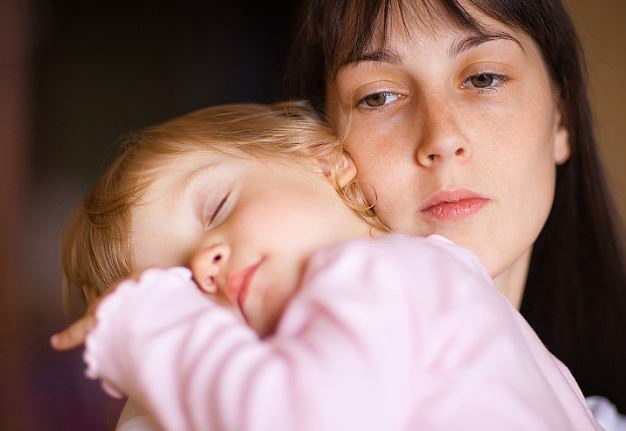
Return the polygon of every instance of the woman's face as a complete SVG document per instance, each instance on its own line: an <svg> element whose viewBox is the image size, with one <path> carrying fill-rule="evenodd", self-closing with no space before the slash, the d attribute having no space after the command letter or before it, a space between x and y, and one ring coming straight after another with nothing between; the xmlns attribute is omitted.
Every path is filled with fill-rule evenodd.
<svg viewBox="0 0 626 431"><path fill-rule="evenodd" d="M488 17L477 15L491 37L485 37L444 23L407 22L408 33L401 24L392 23L385 49L374 48L359 61L342 66L328 89L328 111L346 135L348 149L357 165L359 176L375 190L376 213L393 230L419 235L440 234L471 249L483 260L499 287L515 305L520 305L531 249L547 218L553 201L557 165L565 162L569 156L568 134L560 116L558 92L552 84L538 48L531 38Z"/></svg>

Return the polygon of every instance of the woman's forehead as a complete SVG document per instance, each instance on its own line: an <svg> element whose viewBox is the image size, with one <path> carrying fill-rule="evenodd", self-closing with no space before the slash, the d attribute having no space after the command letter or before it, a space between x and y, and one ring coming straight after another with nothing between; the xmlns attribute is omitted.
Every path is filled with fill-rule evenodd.
<svg viewBox="0 0 626 431"><path fill-rule="evenodd" d="M363 19L371 21L371 27L365 24L355 25L340 32L336 45L335 58L330 61L331 73L335 74L342 66L365 60L387 60L376 58L376 56L393 50L394 46L400 44L404 45L409 44L417 47L427 39L431 41L450 36L462 39L466 36L496 38L506 34L512 36L519 32L503 23L487 15L469 1L461 2L459 12L452 12L437 0L416 0L411 2L382 2L379 9L374 16ZM349 26L356 21L355 10L347 10L343 24L344 28Z"/></svg>
<svg viewBox="0 0 626 431"><path fill-rule="evenodd" d="M416 58L424 55L428 52L438 52L452 60L464 52L488 42L497 41L507 41L517 46L522 52L526 52L533 43L531 39L523 33L503 27L499 29L493 27L488 30L477 32L461 29L442 29L437 33L425 33L413 30L410 35L390 33L384 43L370 44L367 49L345 61L334 73L334 80L343 70L364 64L372 66L378 63L399 65Z"/></svg>

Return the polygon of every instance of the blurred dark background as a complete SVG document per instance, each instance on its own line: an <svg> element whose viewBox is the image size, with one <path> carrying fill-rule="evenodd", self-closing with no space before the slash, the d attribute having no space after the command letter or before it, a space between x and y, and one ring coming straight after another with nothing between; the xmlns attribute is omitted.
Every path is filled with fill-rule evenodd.
<svg viewBox="0 0 626 431"><path fill-rule="evenodd" d="M61 275L58 253L60 232L67 214L96 179L116 149L116 140L125 133L210 104L245 101L270 102L281 99L282 75L300 1L265 1L211 0L198 2L130 1L0 0L0 386L0 430L112 430L122 404L105 396L97 384L84 378L81 352L55 353L48 346L48 337L67 323L61 304ZM587 50L591 73L591 91L602 150L620 211L626 214L626 144L625 101L626 51L622 48L626 39L626 2L619 0L594 1L566 0Z"/></svg>
<svg viewBox="0 0 626 431"><path fill-rule="evenodd" d="M56 353L48 348L48 337L67 323L61 303L61 274L58 253L59 235L67 214L97 178L116 148L116 140L125 133L210 104L245 101L268 102L280 100L283 74L297 2L251 2L216 0L200 2L134 1L105 2L0 0L0 133L1 225L0 312L2 340L0 346L1 391L0 430L106 430L114 427L122 403L104 396L98 384L83 377L82 352Z"/></svg>

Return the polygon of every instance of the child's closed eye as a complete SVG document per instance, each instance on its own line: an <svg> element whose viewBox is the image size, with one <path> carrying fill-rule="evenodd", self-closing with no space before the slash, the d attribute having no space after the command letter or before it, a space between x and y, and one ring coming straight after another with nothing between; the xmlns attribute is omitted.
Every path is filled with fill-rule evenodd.
<svg viewBox="0 0 626 431"><path fill-rule="evenodd" d="M222 211L224 207L227 202L230 195L229 191L221 200L215 208L211 210L208 207L205 212L205 216L203 217L204 223L205 228L208 228L213 225L218 217Z"/></svg>

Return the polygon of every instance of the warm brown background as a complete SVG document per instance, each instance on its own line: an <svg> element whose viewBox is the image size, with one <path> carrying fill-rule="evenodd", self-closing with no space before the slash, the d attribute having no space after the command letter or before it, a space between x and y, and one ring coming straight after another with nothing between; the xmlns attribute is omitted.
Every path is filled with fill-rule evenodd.
<svg viewBox="0 0 626 431"><path fill-rule="evenodd" d="M626 0L564 0L573 18L586 51L589 72L590 94L594 110L598 137L611 187L614 192L615 200L623 219L626 220Z"/></svg>
<svg viewBox="0 0 626 431"><path fill-rule="evenodd" d="M143 1L0 0L0 386L0 430L104 430L112 428L120 405L104 397L97 384L82 378L80 352L59 354L48 349L47 336L65 324L60 301L58 246L61 227L68 210L93 182L106 159L112 154L115 138L126 132L205 105L235 101L271 101L277 99L295 2L274 2L219 0L193 2ZM610 183L621 213L626 219L626 66L626 0L566 0L587 50L592 98L600 143Z"/></svg>

